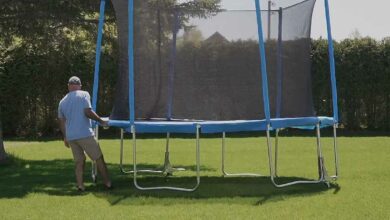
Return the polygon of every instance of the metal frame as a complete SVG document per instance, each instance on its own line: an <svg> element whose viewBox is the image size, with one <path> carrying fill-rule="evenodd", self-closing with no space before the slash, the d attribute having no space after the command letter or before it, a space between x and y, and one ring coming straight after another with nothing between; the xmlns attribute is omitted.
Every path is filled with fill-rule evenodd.
<svg viewBox="0 0 390 220"><path fill-rule="evenodd" d="M254 0L255 2L257 19L258 31L261 75L262 77L263 98L265 118L267 122L267 130L266 128L268 151L270 174L272 183L277 187L284 187L297 184L303 184L318 183L325 182L329 187L329 182L330 178L334 180L338 179L338 159L336 135L336 131L338 120L337 94L335 70L334 53L331 29L329 7L328 0L324 0L326 18L328 45L330 65L330 70L332 91L334 127L333 125L334 133L334 147L335 169L336 175L329 177L326 171L322 153L320 138L320 124L316 124L317 136L317 152L318 160L319 178L318 180L308 181L303 180L290 182L283 184L279 184L275 182L275 178L277 175L278 143L278 134L279 130L276 131L275 150L275 163L273 163L270 132L271 128L270 115L267 74L266 59L261 12L260 0Z"/></svg>
<svg viewBox="0 0 390 220"><path fill-rule="evenodd" d="M277 174L277 168L278 154L278 150L279 140L278 142L279 130L281 129L276 129L275 134L275 157L274 155L275 162L274 167L275 165L274 173L275 177L279 176Z"/></svg>
<svg viewBox="0 0 390 220"><path fill-rule="evenodd" d="M339 175L339 164L338 153L337 140L337 136L336 132L338 125L336 124L334 124L333 129L333 143L334 155L335 175L330 176L331 179L335 181L336 180L338 179Z"/></svg>
<svg viewBox="0 0 390 220"><path fill-rule="evenodd" d="M122 173L127 174L132 174L135 172L132 170L128 170L124 169L123 162L123 148L124 134L124 130L120 128L121 132L120 150L120 169ZM162 174L162 171L158 170L154 170L142 169L143 170L139 170L139 172L152 173Z"/></svg>
<svg viewBox="0 0 390 220"><path fill-rule="evenodd" d="M169 142L170 137L170 133L167 133L166 144L166 148L163 168L160 170L141 169L136 172L140 172L149 173L162 174L166 174L164 175L169 176L173 175L173 172L178 171L183 171L186 169L182 168L175 168L171 165L170 161ZM125 130L121 129L121 133L120 150L120 169L122 173L127 174L133 174L135 170L128 170L124 169L123 160L123 149L124 131Z"/></svg>
<svg viewBox="0 0 390 220"><path fill-rule="evenodd" d="M234 177L247 176L253 176L255 177L262 176L264 175L253 173L229 173L225 171L225 144L226 132L223 132L222 135L222 162L221 167L223 175L223 176L227 177L230 176Z"/></svg>
<svg viewBox="0 0 390 220"><path fill-rule="evenodd" d="M335 175L329 177L325 168L320 140L320 125L316 124L317 134L317 149L319 176L319 180L307 181L295 181L283 184L278 184L274 181L277 174L278 146L278 134L279 130L276 131L275 144L275 163L272 162L272 150L270 134L271 125L270 122L270 114L266 60L261 13L260 0L254 0L255 2L258 31L261 75L262 81L262 94L265 118L267 122L267 139L270 174L272 182L276 187L283 187L303 183L319 183L323 182L329 185L329 179L336 180L339 174L338 169L339 164L338 159L336 135L336 131L338 120L337 95L334 56L330 20L328 0L324 0L327 26L330 66L332 89L334 128L334 147L335 169ZM134 7L134 0L128 0L128 21L129 25L128 36L128 53L129 87L129 119L133 142L133 170L125 170L123 167L123 130L121 130L121 148L120 163L121 171L125 173L133 173L135 187L141 190L154 190L163 189L183 191L193 191L197 189L200 183L200 143L199 139L200 131L200 125L197 125L196 134L196 164L197 168L196 172L197 184L192 188L185 188L164 186L160 187L142 187L137 184L137 172L141 172L164 173L171 174L174 169L170 164L169 157L169 133L167 133L167 140L164 167L164 169L159 171L153 170L137 170L136 157L136 134L134 122L135 121L134 108L135 104L134 87ZM96 112L96 106L99 75L99 69L104 16L105 0L101 0L96 56L93 95L92 105ZM249 174L230 174L225 171L225 133L224 131L222 142L222 172L227 176L240 176ZM92 179L96 182L97 173L95 161L92 161ZM94 123L96 139L98 137L98 127ZM258 174L253 175L258 176Z"/></svg>
<svg viewBox="0 0 390 220"><path fill-rule="evenodd" d="M169 143L170 138L170 134L168 131L167 135L166 140L166 148L164 161L164 165L162 171L166 176L170 176L174 174L172 173L178 171L182 171L186 170L184 168L180 168L174 167L172 166L170 160Z"/></svg>
<svg viewBox="0 0 390 220"><path fill-rule="evenodd" d="M135 187L140 190L171 190L189 192L195 191L198 188L200 184L200 125L197 125L196 132L196 184L194 187L190 188L177 187L169 186L163 186L147 187L143 187L138 184L137 179L137 173L142 171L141 170L137 170L136 149L136 132L135 127L133 124L131 127L132 138L133 140L133 179Z"/></svg>
<svg viewBox="0 0 390 220"><path fill-rule="evenodd" d="M91 177L93 182L96 183L97 183L97 179L98 173L96 163L95 161L91 161ZM98 124L94 129L95 133L95 137L98 141L99 135L99 127Z"/></svg>
<svg viewBox="0 0 390 220"><path fill-rule="evenodd" d="M326 169L323 155L322 150L320 138L321 138L320 133L320 126L319 122L316 126L317 150L318 163L319 179L317 180L301 180L293 181L282 184L278 184L275 179L277 176L277 172L278 150L278 135L279 129L276 130L275 141L275 160L273 163L272 152L272 146L270 134L270 126L268 126L267 131L267 137L268 153L270 170L270 174L271 180L274 186L280 188L298 184L310 184L325 183L330 188L330 180L337 180L338 176L338 157L336 137L336 131L337 125L334 125L333 129L334 133L334 148L335 170L336 174L332 176L329 176Z"/></svg>

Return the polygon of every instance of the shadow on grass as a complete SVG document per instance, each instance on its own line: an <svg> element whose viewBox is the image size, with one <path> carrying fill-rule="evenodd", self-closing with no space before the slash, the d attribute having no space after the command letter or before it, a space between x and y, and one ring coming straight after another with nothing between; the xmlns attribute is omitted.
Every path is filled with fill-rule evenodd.
<svg viewBox="0 0 390 220"><path fill-rule="evenodd" d="M15 158L11 158L12 162L8 165L0 167L0 198L21 198L31 193L40 193L59 196L81 196L91 193L97 197L105 199L112 205L120 204L123 205L137 205L142 204L142 200L136 198L143 197L161 199L178 198L189 199L189 201L196 201L196 199L223 199L239 197L244 198L256 198L260 199L253 205L260 205L272 201L278 201L290 197L321 193L326 191L333 190L336 194L341 188L337 185L333 185L329 188L323 184L302 185L298 185L280 189L275 188L271 183L268 177L233 177L201 176L201 183L199 188L194 192L189 193L172 191L143 191L137 190L134 186L132 176L120 173L118 164L109 164L109 169L115 188L109 191L105 190L102 184L93 185L89 176L90 162L87 166L85 174L86 185L87 185L85 193L76 192L74 176L74 165L72 160L25 161ZM172 185L180 187L193 187L196 183L196 178L192 176L184 176L178 177L181 173L173 177L153 176L140 176L138 183L143 186L154 186L158 185L163 186ZM286 177L278 179L282 182L292 181L298 179L293 177ZM139 167L151 168L156 166L150 164L143 166L142 163ZM194 170L195 166L184 167L188 170ZM214 170L203 166L201 171L210 170ZM195 175L193 172L189 173L183 172L183 175ZM227 202L232 201L221 200ZM168 204L172 204L172 200Z"/></svg>
<svg viewBox="0 0 390 220"><path fill-rule="evenodd" d="M341 128L337 128L337 137L387 137L390 135L389 131L373 130L362 129L360 130L349 130ZM37 137L10 137L6 136L4 140L11 141L38 141L43 142L56 141L61 140L62 134L58 131L57 133L49 136ZM293 128L287 128L280 131L279 135L286 137L314 137L315 130L305 130ZM113 140L117 140L120 136L120 130L116 128L112 127L107 130L103 129L99 130L99 135L101 139ZM226 133L227 137L232 138L262 137L266 137L266 131L257 131L255 132L242 132ZM161 139L165 139L167 134L145 133L137 133L137 139L148 139L152 138ZM333 137L333 127L321 128L321 137ZM171 134L171 138L175 138L192 139L195 141L195 134ZM201 134L201 139L216 138L223 138L221 133L216 134ZM125 133L125 139L130 139L130 135ZM274 136L274 131L270 133Z"/></svg>

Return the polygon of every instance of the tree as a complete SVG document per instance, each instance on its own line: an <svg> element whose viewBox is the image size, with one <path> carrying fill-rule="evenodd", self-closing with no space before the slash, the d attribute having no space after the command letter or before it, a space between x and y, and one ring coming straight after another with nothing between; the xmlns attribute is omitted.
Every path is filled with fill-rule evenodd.
<svg viewBox="0 0 390 220"><path fill-rule="evenodd" d="M3 136L29 136L38 137L46 135L56 135L58 128L56 121L57 115L57 105L62 96L66 93L66 81L72 75L78 75L83 81L83 88L90 91L92 86L93 71L99 7L99 1L85 0L61 1L52 1L17 0L8 2L0 6L0 106L3 111ZM105 32L102 54L102 72L112 73L116 68L115 62L112 61L116 56L106 56L112 54L115 49L114 40L114 21L110 4L107 4ZM115 80L112 76L106 77L102 73L100 91L106 95L99 97L110 97L111 86L105 86Z"/></svg>
<svg viewBox="0 0 390 220"><path fill-rule="evenodd" d="M4 163L5 162L7 157L4 147L3 138L2 125L1 120L1 116L0 118L0 164Z"/></svg>

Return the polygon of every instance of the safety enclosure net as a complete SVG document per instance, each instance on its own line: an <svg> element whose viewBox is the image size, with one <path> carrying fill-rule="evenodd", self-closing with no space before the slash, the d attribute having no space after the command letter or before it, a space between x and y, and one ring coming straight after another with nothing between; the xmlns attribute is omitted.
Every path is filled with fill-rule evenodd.
<svg viewBox="0 0 390 220"><path fill-rule="evenodd" d="M180 4L171 0L134 0L134 73L135 115L136 119L185 120L257 120L265 118L261 72L257 18L255 8L248 10L230 10L190 1ZM261 11L264 39L266 51L268 86L271 117L276 118L306 117L315 115L312 98L311 65L310 57L311 45L310 35L311 19L315 0L296 1L280 0L266 10ZM128 18L128 0L112 0L117 21L120 52L119 71L113 110L110 118L116 120L129 120L129 102L128 33L129 29Z"/></svg>

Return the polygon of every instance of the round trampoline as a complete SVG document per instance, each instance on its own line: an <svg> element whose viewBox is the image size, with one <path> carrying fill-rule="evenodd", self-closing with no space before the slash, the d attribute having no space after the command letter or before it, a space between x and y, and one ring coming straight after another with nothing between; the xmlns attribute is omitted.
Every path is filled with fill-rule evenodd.
<svg viewBox="0 0 390 220"><path fill-rule="evenodd" d="M123 172L133 174L135 186L141 190L160 189L168 189L186 191L194 191L200 185L200 148L199 139L201 134L221 133L224 140L226 133L262 131L267 132L268 153L271 179L276 188L302 183L326 183L338 177L338 164L336 138L336 130L338 122L337 94L328 1L324 0L328 33L331 87L333 98L333 116L326 117L317 115L313 103L310 54L311 50L311 21L315 0L275 0L267 2L253 0L253 10L227 10L220 7L218 3L204 4L200 1L188 1L180 3L167 0L111 0L116 15L120 53L119 72L113 109L109 119L109 126L121 128L121 167ZM281 184L275 181L277 174L278 131L285 128L316 129L318 166L320 175L318 180L304 180ZM169 162L169 138L171 133L193 133L196 137L196 183L194 187L186 188L161 186L151 187L141 187L137 181L137 173L144 172L170 173L174 171ZM164 170L157 171L137 169L136 133L167 133L167 143ZM320 128L333 126L336 175L330 177L325 168L320 141ZM100 16L97 45L93 97L92 106L96 110L99 75L100 54L104 19L105 0L101 0ZM122 166L123 150L123 132L131 133L133 140L133 170L124 170ZM230 174L222 170L225 175L239 176L244 175L257 176L261 174L246 173ZM275 149L271 144L270 131L276 132ZM262 3L268 3L268 8L261 10ZM224 158L225 147L223 142L222 157Z"/></svg>

